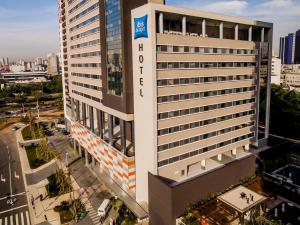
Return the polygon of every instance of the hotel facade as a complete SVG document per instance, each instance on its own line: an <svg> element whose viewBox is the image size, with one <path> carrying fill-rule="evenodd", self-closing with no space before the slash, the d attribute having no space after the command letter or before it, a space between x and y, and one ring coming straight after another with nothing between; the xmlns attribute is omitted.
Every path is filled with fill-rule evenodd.
<svg viewBox="0 0 300 225"><path fill-rule="evenodd" d="M149 184L149 177L154 176L165 180L172 185L183 185L204 175L251 156L252 149L263 148L267 145L269 121L272 33L272 24L263 22L210 13L165 5L163 0L72 0L66 1L60 0L61 47L62 46L65 113L76 147L94 170L100 170L120 185L125 192L146 208L151 201L151 190L156 189ZM172 218L168 221L151 222L150 216L150 224L168 224ZM188 188L201 190L198 186Z"/></svg>

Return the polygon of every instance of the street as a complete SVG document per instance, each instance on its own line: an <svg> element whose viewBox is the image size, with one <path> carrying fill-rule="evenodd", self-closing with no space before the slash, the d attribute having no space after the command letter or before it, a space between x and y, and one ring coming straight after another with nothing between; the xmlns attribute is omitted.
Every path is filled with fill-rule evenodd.
<svg viewBox="0 0 300 225"><path fill-rule="evenodd" d="M30 225L30 221L28 209L28 205L25 190L24 182L22 174L22 170L18 152L17 145L14 132L11 128L8 128L0 132L0 174L1 178L0 183L0 225Z"/></svg>

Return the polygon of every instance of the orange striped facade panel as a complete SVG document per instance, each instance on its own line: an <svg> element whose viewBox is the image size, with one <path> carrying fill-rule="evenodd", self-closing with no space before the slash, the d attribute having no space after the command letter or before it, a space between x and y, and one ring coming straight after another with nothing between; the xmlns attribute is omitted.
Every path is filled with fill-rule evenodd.
<svg viewBox="0 0 300 225"><path fill-rule="evenodd" d="M71 133L73 138L86 150L99 162L101 167L105 169L108 174L120 184L124 187L124 186L131 190L135 191L135 162L134 157L127 157L117 150L105 142L93 133L84 127L77 123L73 122L71 124Z"/></svg>

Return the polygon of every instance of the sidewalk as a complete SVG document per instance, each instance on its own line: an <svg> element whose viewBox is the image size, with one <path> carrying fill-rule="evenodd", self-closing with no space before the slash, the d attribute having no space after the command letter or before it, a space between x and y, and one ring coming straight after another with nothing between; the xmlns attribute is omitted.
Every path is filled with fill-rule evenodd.
<svg viewBox="0 0 300 225"><path fill-rule="evenodd" d="M39 197L41 194L46 197L46 190L45 186L48 182L46 178L37 183L29 185L27 180L26 174L29 173L43 171L44 167L43 166L37 170L33 170L30 168L25 150L18 143L23 141L21 130L25 125L20 125L21 128L16 132L18 147L21 163L23 170L23 176L25 181L25 185L27 197L29 204L29 211L32 224L45 224L60 225L60 217L58 213L53 210L56 205L60 205L62 201L70 200L70 193L65 194L57 197L51 198L47 198L42 201L41 202ZM73 193L75 198L79 198L79 193L80 187L72 176L70 176L73 189ZM89 201L87 193L84 193L81 197L82 202L85 204L87 210L91 210L89 211L92 212L92 207ZM74 151L70 152L70 160L75 160L77 157ZM64 170L66 170L66 167L62 162L59 167ZM93 225L93 222L89 221L89 225ZM34 203L32 206L32 198ZM48 218L46 222L45 216ZM45 177L47 177L47 173ZM66 148L66 146L63 147Z"/></svg>
<svg viewBox="0 0 300 225"><path fill-rule="evenodd" d="M96 211L97 209L105 198L109 198L116 195L124 202L128 208L138 214L139 218L144 218L148 217L148 213L139 205L138 205L134 199L124 192L120 186L116 183L110 179L108 175L104 173L100 173L100 170L95 170L90 166L86 166L84 158L83 158L73 163L70 167L70 170L72 175L80 187L85 189L88 196L88 199L92 207L91 211ZM78 155L74 150L69 144L69 139L66 141L64 136L61 140L55 139L56 143L53 143L58 151L64 156L67 152L67 156L71 158ZM97 221L93 213L89 214L90 220L89 222L87 218L79 222L80 225L86 225L99 224L99 219L96 215ZM144 225L149 224L145 221L138 223ZM107 219L104 224L107 225L109 224ZM109 214L117 214L112 212ZM116 215L109 215L113 217ZM95 223L91 223L92 220Z"/></svg>

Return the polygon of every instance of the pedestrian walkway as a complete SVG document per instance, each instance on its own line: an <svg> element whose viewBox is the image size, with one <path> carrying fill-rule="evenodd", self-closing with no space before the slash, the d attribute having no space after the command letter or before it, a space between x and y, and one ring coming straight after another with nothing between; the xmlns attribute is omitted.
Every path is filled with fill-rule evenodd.
<svg viewBox="0 0 300 225"><path fill-rule="evenodd" d="M86 160L82 159L70 166L72 175L80 187L91 187L96 184L102 183L104 187L102 191L106 190L111 193L111 196L107 196L106 198L117 195L122 201L126 203L126 205L130 210L134 212L137 217L141 220L148 218L147 206L142 206L137 203L134 198L124 191L120 185L112 180L109 175L104 172L101 172L99 168L95 167L87 166L85 165L85 161ZM70 143L69 140L66 142L63 137L60 136L60 142L57 138L55 145L57 150L64 155L68 152L68 154L70 157L74 154L78 154L66 143ZM102 202L104 198L97 198L97 194L90 194L89 199L95 209L97 209ZM97 190L99 191L94 191L94 193L101 192L101 190ZM60 143L64 143L63 145Z"/></svg>
<svg viewBox="0 0 300 225"><path fill-rule="evenodd" d="M16 213L14 213L10 215L8 215L4 217L0 218L0 225L31 225L30 221L29 216L28 210L24 211L23 211Z"/></svg>
<svg viewBox="0 0 300 225"><path fill-rule="evenodd" d="M118 183L114 182L110 177L110 176L103 171L102 172L99 170L92 170L92 174L93 172L98 179L99 179L106 185L124 202L125 202L127 207L132 211L133 211L136 216L141 220L148 218L148 213L145 208L140 205L128 194L120 187Z"/></svg>
<svg viewBox="0 0 300 225"><path fill-rule="evenodd" d="M98 225L99 223L99 215L98 217L97 213L91 205L92 204L87 204L86 207L87 212L88 210L88 215L91 220L92 221L94 225Z"/></svg>

